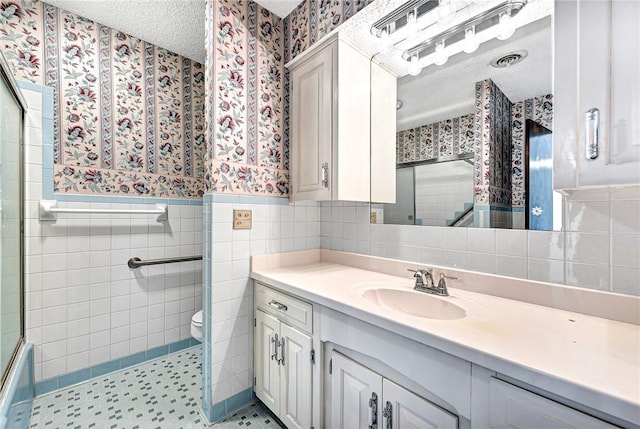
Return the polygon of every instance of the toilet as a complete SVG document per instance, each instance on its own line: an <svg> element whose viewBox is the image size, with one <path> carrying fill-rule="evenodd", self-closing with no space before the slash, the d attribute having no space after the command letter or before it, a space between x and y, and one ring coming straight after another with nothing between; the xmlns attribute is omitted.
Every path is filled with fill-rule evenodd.
<svg viewBox="0 0 640 429"><path fill-rule="evenodd" d="M192 316L191 323L191 336L199 341L202 341L202 323L203 314L202 309Z"/></svg>

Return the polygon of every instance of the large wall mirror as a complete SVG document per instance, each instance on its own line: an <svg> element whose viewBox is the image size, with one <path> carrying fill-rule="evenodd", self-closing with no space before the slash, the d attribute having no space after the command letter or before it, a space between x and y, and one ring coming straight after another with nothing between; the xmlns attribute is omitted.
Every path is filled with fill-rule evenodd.
<svg viewBox="0 0 640 429"><path fill-rule="evenodd" d="M491 37L479 44L465 41L465 33L472 27L464 25L465 15L451 24L452 31L442 39L446 43L457 44L471 53L454 51L438 57L438 45L417 54L415 59L421 61L421 67L412 68L413 56L407 60L409 73L401 74L397 82L397 132L395 141L389 143L396 147L396 204L372 202L372 222L409 225L486 227L551 230L561 228L562 199L552 188L552 145L553 120L551 12L534 17L520 26L508 37ZM546 1L537 0L533 2L501 2L520 3L522 16ZM473 29L479 35L491 25L499 27L498 18L477 24ZM398 39L405 56L412 41ZM457 13L473 16L466 8ZM440 34L448 30L440 21ZM383 64L387 54L378 54ZM441 5L429 13L437 13ZM377 173L372 164L372 176ZM405 39L411 38L406 31Z"/></svg>

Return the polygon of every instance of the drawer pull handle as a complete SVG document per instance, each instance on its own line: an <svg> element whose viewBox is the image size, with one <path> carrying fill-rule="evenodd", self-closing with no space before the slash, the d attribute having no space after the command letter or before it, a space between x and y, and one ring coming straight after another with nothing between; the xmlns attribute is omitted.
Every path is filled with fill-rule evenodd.
<svg viewBox="0 0 640 429"><path fill-rule="evenodd" d="M271 338L271 343L275 344L274 345L274 352L271 356L271 360L275 360L278 364L279 363L278 352L279 341L278 340L278 334L275 334L274 337Z"/></svg>
<svg viewBox="0 0 640 429"><path fill-rule="evenodd" d="M281 347L280 353L281 357L278 361L278 364L281 364L283 367L285 364L285 342L284 337L282 337L279 343L279 344Z"/></svg>
<svg viewBox="0 0 640 429"><path fill-rule="evenodd" d="M287 306L274 300L271 300L268 305L280 311L284 311L286 312L288 308Z"/></svg>
<svg viewBox="0 0 640 429"><path fill-rule="evenodd" d="M386 404L385 408L383 410L383 417L386 419L386 423L385 428L388 429L392 429L393 426L392 421L393 411L391 402L387 401Z"/></svg>
<svg viewBox="0 0 640 429"><path fill-rule="evenodd" d="M599 109L593 108L587 111L585 115L585 140L586 160L594 160L598 158L599 154L599 124L600 120Z"/></svg>
<svg viewBox="0 0 640 429"><path fill-rule="evenodd" d="M377 400L378 400L377 393L373 392L368 404L370 409L369 417L368 422L368 429L378 429L377 420L377 416L378 412L377 409L378 405Z"/></svg>

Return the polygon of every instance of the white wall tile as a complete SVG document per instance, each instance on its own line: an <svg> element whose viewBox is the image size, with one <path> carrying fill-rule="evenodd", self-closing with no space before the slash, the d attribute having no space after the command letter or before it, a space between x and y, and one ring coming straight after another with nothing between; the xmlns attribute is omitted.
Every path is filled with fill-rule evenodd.
<svg viewBox="0 0 640 429"><path fill-rule="evenodd" d="M493 254L495 251L495 229L473 228L460 228L463 229L467 229L467 248L469 252L484 253Z"/></svg>
<svg viewBox="0 0 640 429"><path fill-rule="evenodd" d="M640 268L640 234L613 234L611 237L611 263L615 266L622 266L634 268Z"/></svg>
<svg viewBox="0 0 640 429"><path fill-rule="evenodd" d="M523 257L527 257L527 248L528 244L527 235L527 231L523 230L496 229L496 254L501 255Z"/></svg>
<svg viewBox="0 0 640 429"><path fill-rule="evenodd" d="M611 271L612 276L611 289L614 292L632 295L640 296L640 269L627 267L611 266L612 273Z"/></svg>
<svg viewBox="0 0 640 429"><path fill-rule="evenodd" d="M610 238L609 234L573 233L566 233L566 255L567 261L575 262L599 264L609 264L609 254Z"/></svg>
<svg viewBox="0 0 640 429"><path fill-rule="evenodd" d="M616 233L625 233L640 234L640 201L636 200L622 200L620 201L612 201L611 206L611 232Z"/></svg>
<svg viewBox="0 0 640 429"><path fill-rule="evenodd" d="M496 274L501 275L513 277L526 278L527 274L527 259L522 257L509 256L503 255L496 255Z"/></svg>
<svg viewBox="0 0 640 429"><path fill-rule="evenodd" d="M540 259L528 258L528 278L533 280L556 283L564 283L564 262L560 260L544 259Z"/></svg>
<svg viewBox="0 0 640 429"><path fill-rule="evenodd" d="M610 290L610 269L609 265L601 265L566 262L565 267L565 276L566 284L574 286L603 290Z"/></svg>

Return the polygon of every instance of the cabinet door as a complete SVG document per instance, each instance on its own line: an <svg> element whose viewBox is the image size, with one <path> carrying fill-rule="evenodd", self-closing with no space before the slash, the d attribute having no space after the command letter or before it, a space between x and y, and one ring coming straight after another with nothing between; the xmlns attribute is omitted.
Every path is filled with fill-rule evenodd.
<svg viewBox="0 0 640 429"><path fill-rule="evenodd" d="M554 188L567 189L588 186L640 183L640 29L637 24L640 17L640 3L632 0L556 0L554 20L555 41L554 90L555 105L554 120ZM594 123L586 119L590 109L598 109L598 156L594 159L588 159L587 143L595 132Z"/></svg>
<svg viewBox="0 0 640 429"><path fill-rule="evenodd" d="M542 428L549 429L604 429L617 427L565 406L528 391L492 377L490 384L490 415L491 429L538 429Z"/></svg>
<svg viewBox="0 0 640 429"><path fill-rule="evenodd" d="M382 423L381 419L382 409L381 403L382 399L382 377L378 374L359 364L335 352L332 355L331 398L331 429L367 429L371 423L377 424L377 428L382 429Z"/></svg>
<svg viewBox="0 0 640 429"><path fill-rule="evenodd" d="M281 323L280 332L282 345L280 350L282 362L280 384L280 395L281 401L279 417L288 428L311 428L312 382L312 368L310 357L312 346L312 341L310 337L287 325Z"/></svg>
<svg viewBox="0 0 640 429"><path fill-rule="evenodd" d="M295 200L331 200L332 152L331 150L333 127L332 115L334 76L334 62L336 54L336 44L331 44L291 71L291 199Z"/></svg>
<svg viewBox="0 0 640 429"><path fill-rule="evenodd" d="M276 414L279 412L280 396L280 378L279 374L280 366L277 359L281 356L276 356L276 351L278 347L279 335L279 321L273 317L259 310L256 310L256 325L254 335L254 376L256 377L255 390L256 396Z"/></svg>
<svg viewBox="0 0 640 429"><path fill-rule="evenodd" d="M381 405L385 412L383 428L400 429L425 429L429 428L458 429L458 418L453 414L386 379L383 379L383 402ZM391 426L388 421L389 417L386 411L390 405L391 412Z"/></svg>

